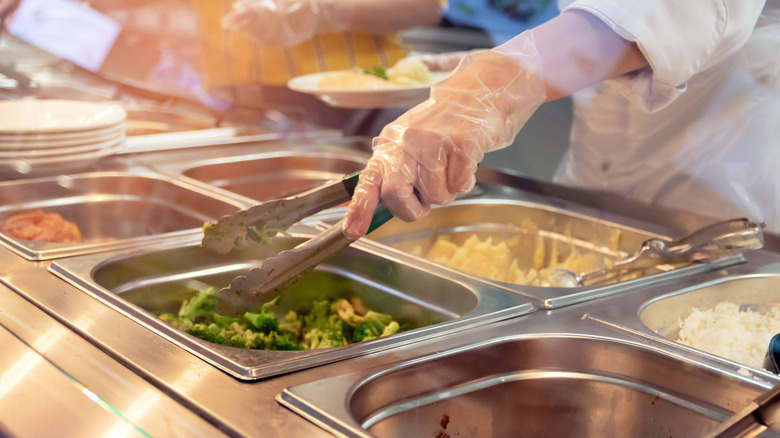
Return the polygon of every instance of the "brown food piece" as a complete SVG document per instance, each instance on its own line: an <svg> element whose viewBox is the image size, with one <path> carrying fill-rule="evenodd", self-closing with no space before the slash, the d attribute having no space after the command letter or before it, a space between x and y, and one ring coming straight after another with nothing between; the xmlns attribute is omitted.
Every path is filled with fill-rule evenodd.
<svg viewBox="0 0 780 438"><path fill-rule="evenodd" d="M53 213L44 213L41 209L33 212L14 215L4 222L0 228L0 232L12 237L35 241L65 243L81 242L82 238L81 234L77 226L73 223L62 218L59 214Z"/></svg>

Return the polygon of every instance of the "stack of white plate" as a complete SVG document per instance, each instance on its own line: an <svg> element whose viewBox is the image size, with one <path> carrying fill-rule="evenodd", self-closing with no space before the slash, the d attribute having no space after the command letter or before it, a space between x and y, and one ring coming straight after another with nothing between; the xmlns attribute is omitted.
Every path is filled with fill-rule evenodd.
<svg viewBox="0 0 780 438"><path fill-rule="evenodd" d="M94 102L59 100L12 100L0 102L0 176L11 177L42 176L69 172L87 167L99 159L114 153L124 144L126 111L118 102Z"/></svg>

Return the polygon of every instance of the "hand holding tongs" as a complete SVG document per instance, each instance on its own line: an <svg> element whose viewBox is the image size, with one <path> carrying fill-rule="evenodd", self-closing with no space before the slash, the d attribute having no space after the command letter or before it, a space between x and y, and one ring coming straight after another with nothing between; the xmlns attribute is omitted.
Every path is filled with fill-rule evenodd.
<svg viewBox="0 0 780 438"><path fill-rule="evenodd" d="M764 246L764 242L761 225L743 218L718 222L695 231L679 239L670 242L655 238L646 240L637 252L626 258L618 261L611 266L602 267L578 274L565 269L554 269L550 282L553 286L572 287L605 284L625 276L637 273L665 264L676 264L707 263L728 256L735 255L750 249L758 249Z"/></svg>
<svg viewBox="0 0 780 438"><path fill-rule="evenodd" d="M206 224L201 246L226 254L233 248L240 249L248 245L250 240L261 241L268 238L310 215L350 200L357 184L360 172L358 171L339 180L309 191L300 195L264 203L222 218L215 224ZM343 219L317 236L291 249L279 252L276 256L264 260L260 266L250 269L246 274L235 277L228 286L217 292L217 312L226 315L236 315L248 311L255 311L264 303L271 300L280 289L339 250L349 245L354 241L343 234ZM392 218L390 211L380 203L375 211L368 232L372 231Z"/></svg>

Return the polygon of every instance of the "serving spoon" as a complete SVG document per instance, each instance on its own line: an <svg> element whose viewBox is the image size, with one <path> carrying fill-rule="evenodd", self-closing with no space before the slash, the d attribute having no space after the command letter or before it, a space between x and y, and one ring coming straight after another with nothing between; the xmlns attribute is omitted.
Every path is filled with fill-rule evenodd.
<svg viewBox="0 0 780 438"><path fill-rule="evenodd" d="M640 274L644 271L662 265L686 266L695 263L708 263L726 257L738 254L750 249L760 249L764 244L762 225L742 218L717 222L692 232L676 240L670 241L654 238L645 241L637 252L608 266L598 268L578 274L566 269L557 268L547 273L547 281L550 285L560 287L578 287L608 284L631 275Z"/></svg>

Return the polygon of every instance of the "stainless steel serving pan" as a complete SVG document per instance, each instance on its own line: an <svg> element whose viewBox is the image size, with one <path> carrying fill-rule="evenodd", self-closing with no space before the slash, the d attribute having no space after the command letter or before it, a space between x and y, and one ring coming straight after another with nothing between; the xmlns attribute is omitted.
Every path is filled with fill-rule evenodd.
<svg viewBox="0 0 780 438"><path fill-rule="evenodd" d="M564 259L573 251L589 255L604 262L622 258L635 251L649 238L672 240L662 230L650 231L641 224L622 222L616 217L604 217L575 204L555 205L543 199L533 199L504 193L496 197L489 191L471 198L461 199L449 205L432 209L430 214L417 221L409 223L394 218L366 238L404 253L425 255L439 236L445 236L457 244L462 244L469 236L476 235L482 240L490 237L494 243L515 240L513 256L517 258L519 267L524 270L534 267L537 247L543 246L544 266L551 264L551 254L559 254L558 260ZM663 265L648 271L637 278L607 285L578 287L560 287L511 284L457 271L478 281L484 281L533 299L540 308L555 308L618 293L659 281L667 281L743 262L744 258L739 255L723 259L711 264L697 264L681 268ZM328 223L344 212L335 210L318 217Z"/></svg>
<svg viewBox="0 0 780 438"><path fill-rule="evenodd" d="M697 351L666 339L643 324L640 316L646 303L664 299L669 292L682 295L691 292L684 285L658 284L632 292L544 312L536 312L486 327L477 327L461 338L447 337L435 352L368 369L352 368L350 372L286 388L277 398L282 405L341 437L394 437L445 434L452 436L513 436L522 430L527 437L546 436L588 437L599 436L704 436L769 388L780 383L778 376ZM740 277L744 272L768 270L779 276L775 258L754 253L744 265L688 278L685 283L707 288L707 279Z"/></svg>
<svg viewBox="0 0 780 438"><path fill-rule="evenodd" d="M295 283L292 289L281 294L278 304L281 317L288 310L306 310L316 298L357 296L371 309L391 314L401 323L414 328L389 337L338 348L308 351L263 351L225 347L203 341L176 329L156 317L152 311L176 311L182 301L192 293L192 289L205 285L224 286L234 276L283 249L289 248L305 240L299 228L294 236L274 238L272 244L221 255L201 248L197 239L186 245L173 245L151 249L100 254L58 260L51 264L51 271L107 304L121 311L151 331L238 379L253 380L408 344L421 340L530 312L535 309L526 298L485 284L474 284L417 266L408 259L394 257L356 245L343 250Z"/></svg>
<svg viewBox="0 0 780 438"><path fill-rule="evenodd" d="M210 187L181 181L152 171L138 169L130 171L109 171L0 182L0 222L16 214L40 210L46 213L57 213L78 226L83 237L82 243L55 243L31 241L0 234L0 243L29 260L45 260L134 246L149 245L161 239L200 233L203 223L234 212L246 205L237 198L233 200L229 193L218 193Z"/></svg>
<svg viewBox="0 0 780 438"><path fill-rule="evenodd" d="M262 152L236 155L224 155L211 158L192 158L169 163L149 164L155 169L173 176L191 179L235 193L258 202L295 195L337 179L341 179L344 175L363 169L368 158L366 153L334 144L327 145L304 144L292 145L282 149L272 147Z"/></svg>
<svg viewBox="0 0 780 438"><path fill-rule="evenodd" d="M679 337L679 322L691 314L694 309L707 310L721 302L728 301L738 305L744 310L760 311L763 306L780 304L780 256L776 253L759 250L746 253L747 262L722 269L703 272L690 277L677 278L675 282L658 284L650 289L638 288L633 293L619 295L597 307L589 310L585 318L644 339L654 339L680 350L692 351L730 366L746 375L752 375L763 380L774 375L760 367L753 367L676 342Z"/></svg>
<svg viewBox="0 0 780 438"><path fill-rule="evenodd" d="M325 380L288 389L279 397L282 403L341 436L354 437L381 437L435 436L439 432L454 436L515 436L521 429L523 437L668 436L702 436L760 393L761 389L742 380L666 354L662 351L619 339L597 336L542 335L538 336L505 336L421 358L349 378Z"/></svg>

